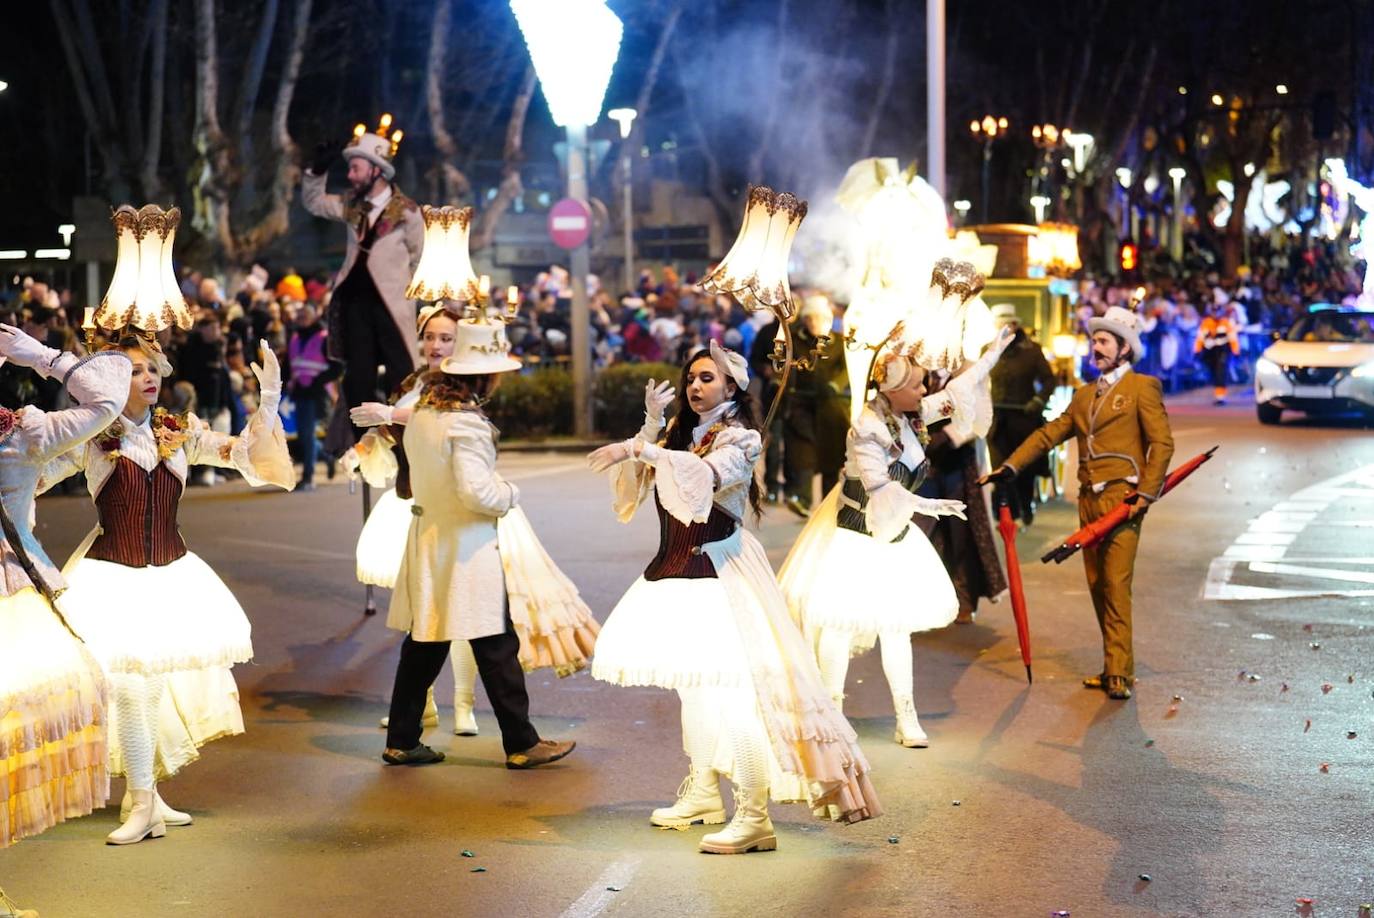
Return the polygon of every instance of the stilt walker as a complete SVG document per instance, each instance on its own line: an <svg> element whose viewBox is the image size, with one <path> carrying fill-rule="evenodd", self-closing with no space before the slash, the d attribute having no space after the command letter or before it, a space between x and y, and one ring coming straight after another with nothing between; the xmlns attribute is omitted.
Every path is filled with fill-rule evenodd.
<svg viewBox="0 0 1374 918"><path fill-rule="evenodd" d="M63 821L85 815L105 804L109 789L106 754L106 679L98 663L68 626L62 611L64 581L32 532L34 499L44 463L96 435L116 416L128 393L131 363L119 354L101 354L82 359L49 348L17 329L0 324L0 361L31 368L42 378L63 382L76 406L48 413L33 407L0 410L0 563L3 573L0 583L0 849ZM0 907L13 905L0 891Z"/></svg>
<svg viewBox="0 0 1374 918"><path fill-rule="evenodd" d="M356 125L351 139L341 152L348 163L347 178L351 190L343 196L326 192L327 171L341 153L333 143L321 143L302 179L303 206L314 215L344 223L349 227L344 262L334 280L328 315L330 357L343 363L342 402L348 410L368 401L381 401L397 389L417 365L410 337L417 312L414 301L406 296L406 288L422 254L423 225L417 204L394 186L394 159L403 135L400 130L392 131L392 116L384 113L375 132L367 132L363 124ZM365 430L350 423L346 413L337 410L330 424L325 449L337 456L358 441ZM362 493L364 525L372 509L370 486L364 481ZM377 612L371 583L365 587L365 615Z"/></svg>

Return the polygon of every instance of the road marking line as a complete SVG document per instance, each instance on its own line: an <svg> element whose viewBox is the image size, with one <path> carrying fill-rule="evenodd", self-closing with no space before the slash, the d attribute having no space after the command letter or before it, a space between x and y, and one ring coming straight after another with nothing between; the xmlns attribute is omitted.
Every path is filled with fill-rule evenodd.
<svg viewBox="0 0 1374 918"><path fill-rule="evenodd" d="M591 918L602 913L612 902L619 893L608 888L613 886L623 890L637 870L641 859L637 857L628 857L612 863L583 894L561 914L561 918Z"/></svg>
<svg viewBox="0 0 1374 918"><path fill-rule="evenodd" d="M584 460L565 463L524 473L516 472L503 476L508 480L517 482L564 473L577 470L589 470Z"/></svg>
<svg viewBox="0 0 1374 918"><path fill-rule="evenodd" d="M243 539L231 537L221 537L219 541L226 543L268 548L284 551L295 552L301 554L333 560L356 560L354 555L336 552L330 552L305 547L298 545L253 539Z"/></svg>
<svg viewBox="0 0 1374 918"><path fill-rule="evenodd" d="M1259 561L1249 562L1249 569L1257 573L1282 574L1303 577L1325 579L1357 583L1374 584L1374 572L1368 572L1321 568L1288 564L1281 564Z"/></svg>

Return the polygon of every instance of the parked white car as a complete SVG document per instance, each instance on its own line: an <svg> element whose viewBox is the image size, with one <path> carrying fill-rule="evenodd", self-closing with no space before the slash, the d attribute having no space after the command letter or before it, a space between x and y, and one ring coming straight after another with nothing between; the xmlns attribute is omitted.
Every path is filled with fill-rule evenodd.
<svg viewBox="0 0 1374 918"><path fill-rule="evenodd" d="M1310 414L1340 414L1360 412L1374 420L1374 312L1317 306L1295 323L1286 335L1268 348L1256 364L1255 390L1258 420L1266 425L1279 423L1285 408Z"/></svg>

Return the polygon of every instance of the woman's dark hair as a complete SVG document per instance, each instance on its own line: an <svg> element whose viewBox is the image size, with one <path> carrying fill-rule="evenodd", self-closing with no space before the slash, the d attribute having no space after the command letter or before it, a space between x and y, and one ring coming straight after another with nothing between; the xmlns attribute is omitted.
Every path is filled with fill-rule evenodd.
<svg viewBox="0 0 1374 918"><path fill-rule="evenodd" d="M688 375L693 365L700 360L709 361L716 372L724 375L706 350L699 350L684 362L678 383L674 415L665 432L664 444L668 449L687 450L692 446L692 431L700 422L699 416L691 407L687 398ZM746 389L735 384L735 393L726 399L735 403L736 410L733 416L741 425L750 430L760 431L760 424L755 412L754 404ZM762 515L762 497L757 474L751 477L749 489L749 504L756 518Z"/></svg>
<svg viewBox="0 0 1374 918"><path fill-rule="evenodd" d="M425 371L423 381L425 390L440 400L475 403L480 406L487 401L495 387L497 374L454 374L446 373L441 370Z"/></svg>

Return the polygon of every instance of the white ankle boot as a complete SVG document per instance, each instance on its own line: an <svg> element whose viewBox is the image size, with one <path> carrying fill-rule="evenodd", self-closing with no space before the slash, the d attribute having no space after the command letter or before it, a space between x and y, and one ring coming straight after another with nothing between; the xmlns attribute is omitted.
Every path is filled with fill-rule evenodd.
<svg viewBox="0 0 1374 918"><path fill-rule="evenodd" d="M929 738L920 725L912 695L894 696L894 706L896 714L896 729L894 739L898 744L908 748L925 748L929 746Z"/></svg>
<svg viewBox="0 0 1374 918"><path fill-rule="evenodd" d="M178 827L193 825L193 819L190 814L173 809L160 797L160 792L155 789L153 793L157 815L167 826ZM127 821L131 813L133 804L131 792L127 789L121 804L120 816L121 822ZM0 918L5 918L1 914Z"/></svg>
<svg viewBox="0 0 1374 918"><path fill-rule="evenodd" d="M0 918L39 918L39 912L32 910L20 908L18 904L4 893L3 889L0 889Z"/></svg>
<svg viewBox="0 0 1374 918"><path fill-rule="evenodd" d="M438 710L432 686L427 693L426 702L422 717L422 727L427 728L437 727L439 722ZM380 727L384 729L389 728L389 715L380 719Z"/></svg>
<svg viewBox="0 0 1374 918"><path fill-rule="evenodd" d="M724 804L720 794L719 775L715 770L692 768L678 790L676 802L671 807L658 808L652 811L650 821L652 825L663 827L681 827L695 824L718 825L725 822Z"/></svg>
<svg viewBox="0 0 1374 918"><path fill-rule="evenodd" d="M138 843L149 837L158 838L166 835L166 825L158 815L155 800L155 789L141 790L136 789L131 791L132 805L128 819L116 830L107 836L106 843L110 845L126 845Z"/></svg>
<svg viewBox="0 0 1374 918"><path fill-rule="evenodd" d="M476 736L480 732L474 713L474 695L470 693L463 693L455 691L454 702L455 709L453 734L460 736Z"/></svg>
<svg viewBox="0 0 1374 918"><path fill-rule="evenodd" d="M742 788L736 787L734 791L735 811L732 820L723 830L703 836L698 849L704 853L723 854L740 854L755 851L776 851L777 843L773 825L767 811L768 788Z"/></svg>

